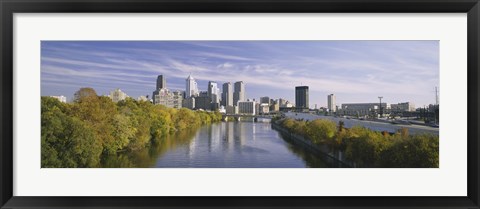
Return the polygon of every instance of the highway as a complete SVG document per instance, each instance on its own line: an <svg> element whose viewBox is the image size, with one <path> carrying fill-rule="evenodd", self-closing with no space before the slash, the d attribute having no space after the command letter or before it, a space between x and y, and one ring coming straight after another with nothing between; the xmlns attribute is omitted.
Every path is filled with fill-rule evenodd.
<svg viewBox="0 0 480 209"><path fill-rule="evenodd" d="M439 128L419 125L413 125L393 124L385 122L381 122L364 120L342 118L338 118L331 116L325 116L317 115L306 113L293 113L285 113L285 116L289 118L299 119L303 119L307 121L318 119L327 119L333 121L338 124L339 121L343 121L346 128L350 128L357 125L363 126L372 130L379 131L385 131L393 133L402 128L408 128L410 134L429 133L439 135Z"/></svg>

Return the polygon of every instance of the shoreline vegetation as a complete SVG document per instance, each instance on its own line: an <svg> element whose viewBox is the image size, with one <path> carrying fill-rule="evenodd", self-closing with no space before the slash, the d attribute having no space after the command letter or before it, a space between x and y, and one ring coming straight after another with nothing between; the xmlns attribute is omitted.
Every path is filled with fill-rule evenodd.
<svg viewBox="0 0 480 209"><path fill-rule="evenodd" d="M373 131L361 126L357 126L346 129L341 120L338 125L332 121L324 119L318 119L310 121L298 120L287 118L277 118L271 121L293 133L299 135L310 141L316 146L326 145L329 149L343 152L347 160L354 163L355 167L376 168L439 168L439 137L432 134L422 134L410 135L407 128L399 129L396 133L392 134L384 132Z"/></svg>
<svg viewBox="0 0 480 209"><path fill-rule="evenodd" d="M128 98L115 104L109 97L97 95L93 88L82 88L75 93L74 103L63 103L54 98L46 97L41 97L41 168L50 168L101 167L103 158L125 152L132 152L160 143L168 136L184 131L188 131L198 128L202 125L221 121L222 115L218 112L211 112L195 111L184 108L178 109L170 108L160 105L154 105L146 101L138 101Z"/></svg>
<svg viewBox="0 0 480 209"><path fill-rule="evenodd" d="M203 125L222 121L222 115L218 112L193 111L185 108L177 109L153 104L147 101L137 101L130 98L116 103L106 96L98 96L93 88L82 88L76 92L73 103L63 103L52 97L41 97L41 168L112 167L134 167L138 162L127 157L134 155L149 162L139 164L143 167L148 167L156 157L151 155L165 152L160 145L165 144L172 146L187 140L187 133L191 133ZM303 137L314 145L326 146L331 150L341 151L345 155L345 159L353 163L355 167L378 168L439 168L439 137L431 134L422 134L410 135L407 129L400 129L397 133L379 132L359 126L346 129L341 120L338 125L333 121L322 119L308 121L285 118L273 118L272 122L295 134ZM156 153L149 153L145 150L150 147L156 147ZM126 158L119 163L117 158ZM182 135L186 137L176 137Z"/></svg>

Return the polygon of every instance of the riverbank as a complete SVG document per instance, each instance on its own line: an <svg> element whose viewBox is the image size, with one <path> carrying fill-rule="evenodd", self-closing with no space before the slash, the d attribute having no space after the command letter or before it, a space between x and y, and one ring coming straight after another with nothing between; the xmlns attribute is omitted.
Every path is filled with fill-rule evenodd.
<svg viewBox="0 0 480 209"><path fill-rule="evenodd" d="M303 141L303 143L313 147L325 147L320 150L326 153L331 150L344 154L339 157L333 155L329 155L354 167L370 167L385 168L390 167L401 168L439 168L439 140L438 136L431 134L420 134L410 135L407 129L402 129L393 134L375 131L360 126L356 126L349 128L345 128L344 123L340 121L338 125L330 120L321 119L317 119L309 121L285 118L274 121L275 125L294 137L298 141Z"/></svg>
<svg viewBox="0 0 480 209"><path fill-rule="evenodd" d="M346 159L344 153L340 150L332 149L326 145L321 145L315 144L310 140L300 135L291 132L276 123L271 123L272 129L280 132L285 139L299 146L302 146L312 151L325 156L326 161L333 167L354 167L354 164Z"/></svg>

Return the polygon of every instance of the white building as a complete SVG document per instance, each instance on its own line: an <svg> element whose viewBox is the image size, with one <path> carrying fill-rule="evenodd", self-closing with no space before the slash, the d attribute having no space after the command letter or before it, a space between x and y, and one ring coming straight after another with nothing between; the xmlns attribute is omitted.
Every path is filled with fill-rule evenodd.
<svg viewBox="0 0 480 209"><path fill-rule="evenodd" d="M338 111L336 109L336 98L334 94L330 94L329 96L328 94L328 104L327 106L330 112L334 112Z"/></svg>
<svg viewBox="0 0 480 209"><path fill-rule="evenodd" d="M212 81L209 81L208 84L207 96L211 98L213 104L214 103L219 103L220 98L219 97L219 89L216 82Z"/></svg>
<svg viewBox="0 0 480 209"><path fill-rule="evenodd" d="M113 91L111 91L109 96L112 100L112 101L116 103L117 102L125 100L128 96L127 94L122 91L118 88Z"/></svg>
<svg viewBox="0 0 480 209"><path fill-rule="evenodd" d="M186 87L185 98L187 98L194 97L199 95L199 92L197 83L194 78L190 75L189 75L186 80Z"/></svg>
<svg viewBox="0 0 480 209"><path fill-rule="evenodd" d="M61 102L66 103L67 102L67 98L65 96L61 95L59 96L49 96L56 99L60 101Z"/></svg>
<svg viewBox="0 0 480 209"><path fill-rule="evenodd" d="M250 115L254 115L256 114L255 111L256 102L254 101L240 101L237 103L238 107L238 113L241 114Z"/></svg>

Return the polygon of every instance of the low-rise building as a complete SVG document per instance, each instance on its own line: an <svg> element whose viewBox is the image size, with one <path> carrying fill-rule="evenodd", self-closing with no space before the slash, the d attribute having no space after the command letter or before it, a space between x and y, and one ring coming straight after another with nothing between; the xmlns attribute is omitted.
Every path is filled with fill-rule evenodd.
<svg viewBox="0 0 480 209"><path fill-rule="evenodd" d="M391 105L391 111L394 112L414 112L416 109L414 104L410 102L402 102L404 103L392 104Z"/></svg>
<svg viewBox="0 0 480 209"><path fill-rule="evenodd" d="M256 113L255 111L256 103L255 101L240 101L237 103L238 109L238 114L253 115L257 114Z"/></svg>
<svg viewBox="0 0 480 209"><path fill-rule="evenodd" d="M341 113L344 115L361 116L365 116L375 114L379 114L380 112L380 103L345 103L347 104L342 104ZM390 108L390 106L386 103L381 103L383 113L387 113Z"/></svg>

